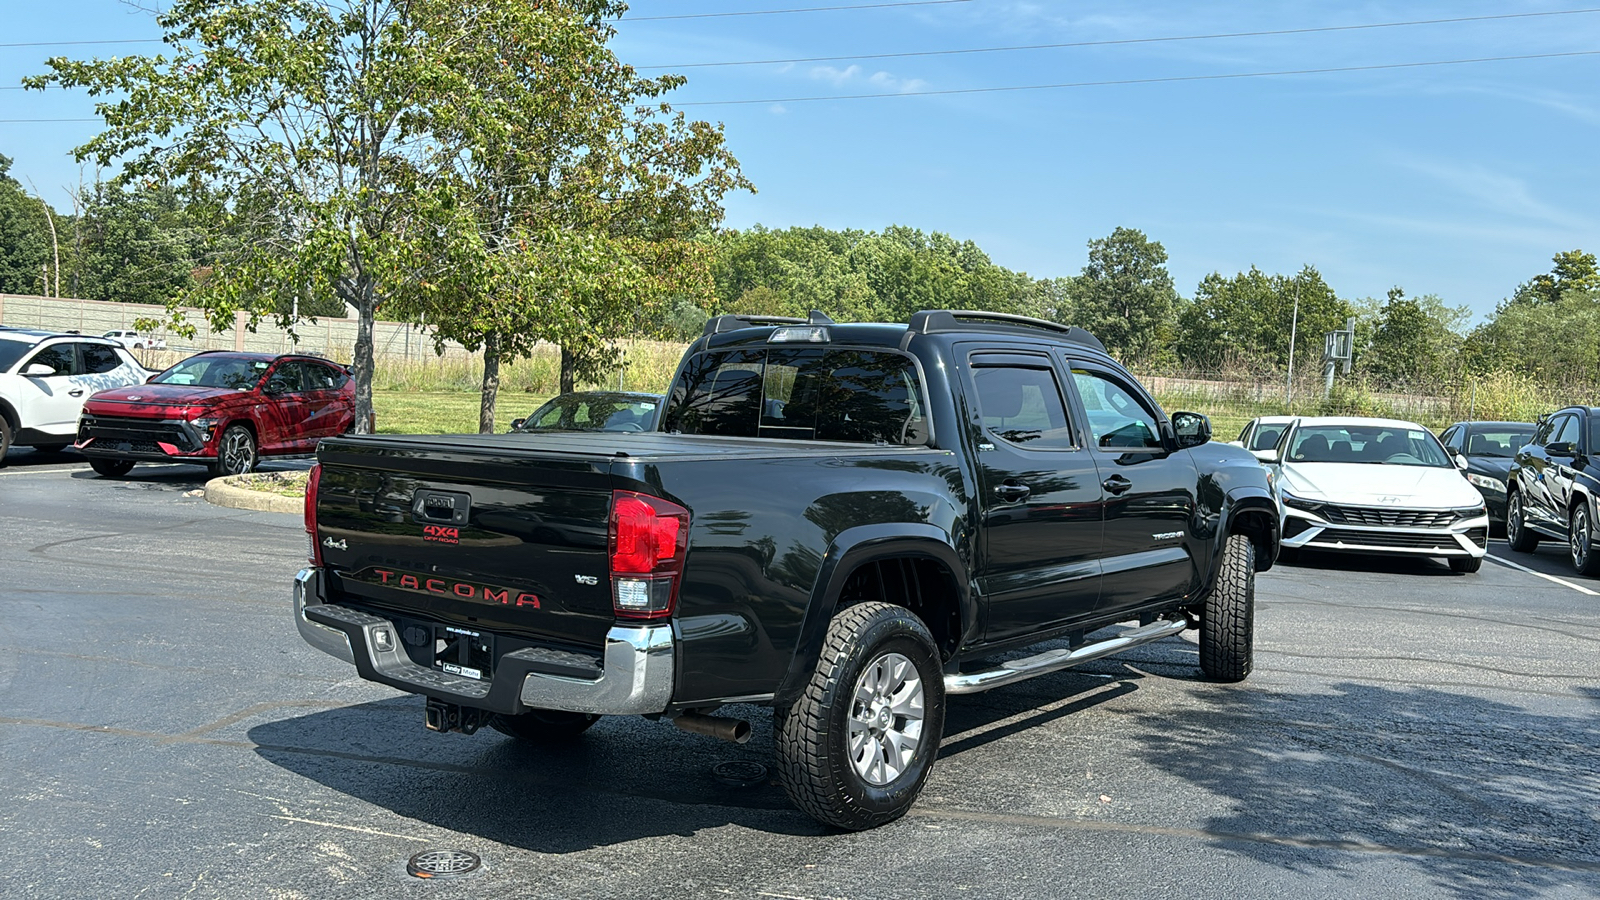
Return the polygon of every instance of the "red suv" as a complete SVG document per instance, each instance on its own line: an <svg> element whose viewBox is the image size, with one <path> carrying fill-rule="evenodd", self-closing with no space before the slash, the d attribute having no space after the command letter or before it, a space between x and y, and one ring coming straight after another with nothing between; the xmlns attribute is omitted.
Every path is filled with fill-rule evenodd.
<svg viewBox="0 0 1600 900"><path fill-rule="evenodd" d="M327 360L309 356L211 351L195 355L154 376L148 383L94 393L84 405L77 432L77 449L88 457L95 472L105 476L124 476L138 460L188 462L208 465L216 475L251 472L260 459L311 456L321 438L350 431L354 422L355 390L347 369Z"/></svg>

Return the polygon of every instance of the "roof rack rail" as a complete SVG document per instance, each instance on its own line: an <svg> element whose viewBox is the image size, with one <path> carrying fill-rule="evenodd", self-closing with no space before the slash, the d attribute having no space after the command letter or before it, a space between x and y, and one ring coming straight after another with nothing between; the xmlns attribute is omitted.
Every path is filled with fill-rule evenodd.
<svg viewBox="0 0 1600 900"><path fill-rule="evenodd" d="M772 325L832 325L836 323L821 311L811 310L808 318L752 315L726 314L717 316L707 321L702 334L709 335L745 328Z"/></svg>
<svg viewBox="0 0 1600 900"><path fill-rule="evenodd" d="M924 310L913 314L908 323L908 330L917 333L928 334L941 332L968 331L987 325L1011 328L1031 328L1047 330L1060 334L1064 339L1105 352L1106 348L1100 340L1083 328L1031 317L997 312L969 310Z"/></svg>

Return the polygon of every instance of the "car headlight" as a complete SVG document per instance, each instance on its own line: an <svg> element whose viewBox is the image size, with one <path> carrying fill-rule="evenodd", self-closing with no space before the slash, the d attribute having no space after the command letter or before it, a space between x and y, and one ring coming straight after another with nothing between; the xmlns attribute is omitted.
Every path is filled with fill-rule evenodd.
<svg viewBox="0 0 1600 900"><path fill-rule="evenodd" d="M214 418L198 418L192 420L192 424L200 431L203 441L209 442L216 428L220 423L220 419Z"/></svg>
<svg viewBox="0 0 1600 900"><path fill-rule="evenodd" d="M1284 505L1300 510L1313 513L1319 513L1324 504L1321 502L1308 500L1297 497L1286 492L1281 494Z"/></svg>
<svg viewBox="0 0 1600 900"><path fill-rule="evenodd" d="M1501 493L1506 493L1506 484L1499 479L1489 476L1468 472L1465 477L1473 485L1482 489L1495 491Z"/></svg>
<svg viewBox="0 0 1600 900"><path fill-rule="evenodd" d="M1487 515L1487 509L1485 504L1481 503L1475 506L1471 507L1458 508L1451 511L1456 515L1457 521L1471 519L1481 517Z"/></svg>

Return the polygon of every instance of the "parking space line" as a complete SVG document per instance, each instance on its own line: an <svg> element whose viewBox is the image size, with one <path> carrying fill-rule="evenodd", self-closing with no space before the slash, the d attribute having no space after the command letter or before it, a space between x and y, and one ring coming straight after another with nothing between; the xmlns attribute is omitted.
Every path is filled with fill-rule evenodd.
<svg viewBox="0 0 1600 900"><path fill-rule="evenodd" d="M85 465L53 468L25 469L0 472L0 477L41 474L67 473L90 470L90 466Z"/></svg>
<svg viewBox="0 0 1600 900"><path fill-rule="evenodd" d="M1486 553L1487 558L1501 564L1515 569L1561 585L1590 596L1600 596L1600 593L1564 579L1543 573L1514 562Z"/></svg>

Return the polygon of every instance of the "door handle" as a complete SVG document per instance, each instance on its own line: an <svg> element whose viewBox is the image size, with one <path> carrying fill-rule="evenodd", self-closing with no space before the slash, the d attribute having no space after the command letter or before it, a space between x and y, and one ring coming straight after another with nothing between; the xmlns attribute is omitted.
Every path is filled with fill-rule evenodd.
<svg viewBox="0 0 1600 900"><path fill-rule="evenodd" d="M995 487L994 492L1002 501L1011 502L1016 502L1024 500L1031 494L1031 490L1028 486L1009 481Z"/></svg>
<svg viewBox="0 0 1600 900"><path fill-rule="evenodd" d="M81 388L77 389L69 390L69 395L73 397L78 397L84 394L85 390Z"/></svg>
<svg viewBox="0 0 1600 900"><path fill-rule="evenodd" d="M1126 492L1131 489L1133 485L1131 481L1124 476L1119 474L1110 476L1102 482L1102 487L1109 493L1115 495L1119 495Z"/></svg>

